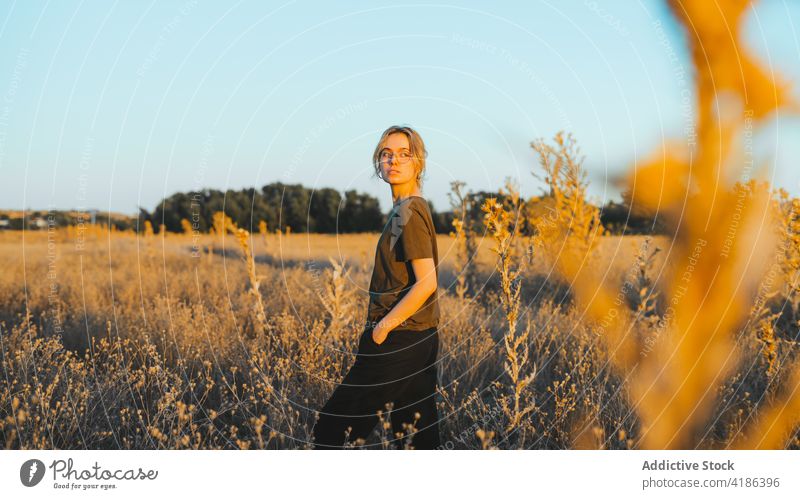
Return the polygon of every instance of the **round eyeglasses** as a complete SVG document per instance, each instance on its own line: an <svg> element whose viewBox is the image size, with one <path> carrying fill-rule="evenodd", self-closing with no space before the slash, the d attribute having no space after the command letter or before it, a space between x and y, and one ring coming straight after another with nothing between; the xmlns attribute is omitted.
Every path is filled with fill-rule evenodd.
<svg viewBox="0 0 800 499"><path fill-rule="evenodd" d="M411 153L403 151L397 155L397 163L404 164L411 160L413 156ZM380 160L383 162L387 162L395 157L394 153L390 151L383 151L380 155Z"/></svg>

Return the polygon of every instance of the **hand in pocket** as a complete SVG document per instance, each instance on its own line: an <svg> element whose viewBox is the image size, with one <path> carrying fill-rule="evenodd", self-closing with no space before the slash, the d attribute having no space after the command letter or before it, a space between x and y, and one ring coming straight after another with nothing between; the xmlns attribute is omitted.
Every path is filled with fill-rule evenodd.
<svg viewBox="0 0 800 499"><path fill-rule="evenodd" d="M384 327L381 327L380 322L371 332L371 337L373 341L376 345L381 345L386 339L390 331Z"/></svg>

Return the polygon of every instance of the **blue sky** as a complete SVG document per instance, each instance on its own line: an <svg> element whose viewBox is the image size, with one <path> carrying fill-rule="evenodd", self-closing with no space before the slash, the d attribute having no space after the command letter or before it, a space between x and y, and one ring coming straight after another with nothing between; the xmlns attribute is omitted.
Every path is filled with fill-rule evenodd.
<svg viewBox="0 0 800 499"><path fill-rule="evenodd" d="M390 207L389 187L371 176L370 155L381 132L392 123L411 124L421 132L429 151L425 194L438 209L446 209L450 181L463 179L472 190L496 190L509 175L519 180L523 195L539 194L542 185L530 174L537 164L529 141L565 130L573 132L583 150L596 202L619 198L611 180L667 139L684 140L684 102L693 85L685 44L676 25L660 1L403 2L368 1L317 2L105 1L2 1L0 17L0 209L89 208L134 213L139 205L151 211L165 195L207 187L236 189L278 181L371 192ZM755 6L746 24L746 38L760 59L795 82L800 82L800 6L797 1L765 0ZM779 116L758 135L757 146L765 161L764 175L799 196L800 119Z"/></svg>

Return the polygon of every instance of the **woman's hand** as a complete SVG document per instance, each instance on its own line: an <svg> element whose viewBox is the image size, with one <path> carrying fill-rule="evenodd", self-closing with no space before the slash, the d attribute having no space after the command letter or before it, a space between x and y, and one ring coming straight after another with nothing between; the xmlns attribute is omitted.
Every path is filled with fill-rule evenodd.
<svg viewBox="0 0 800 499"><path fill-rule="evenodd" d="M379 345L385 340L391 330L397 326L404 324L407 318L414 314L437 289L437 282L435 264L433 258L410 259L416 281L405 295L374 327L372 334L373 341Z"/></svg>
<svg viewBox="0 0 800 499"><path fill-rule="evenodd" d="M371 333L374 342L379 345L383 343L386 339L388 335L392 328L387 326L385 322L381 321L376 324Z"/></svg>

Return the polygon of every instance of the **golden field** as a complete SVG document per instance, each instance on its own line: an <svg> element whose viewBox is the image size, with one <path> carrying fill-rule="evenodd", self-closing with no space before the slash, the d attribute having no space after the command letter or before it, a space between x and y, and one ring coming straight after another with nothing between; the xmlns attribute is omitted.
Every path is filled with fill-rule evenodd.
<svg viewBox="0 0 800 499"><path fill-rule="evenodd" d="M315 413L352 362L365 311L376 235L254 234L250 240L265 313L263 328L251 307L247 264L234 235L137 235L90 228L83 235L70 230L0 233L0 252L6 268L0 276L3 381L0 390L3 440L7 448L307 448ZM519 322L530 328L528 357L522 368L535 376L518 401L526 415L512 427L515 393L508 371L508 352L502 343L507 326L498 295L499 280L489 238L481 236L477 260L478 292L459 298L454 291L457 256L453 237L438 237L440 257L441 351L439 405L446 448L638 448L641 423L626 394L627 380L614 371L596 328L585 324L566 287L559 288L541 261L527 269ZM777 362L769 363L758 328L753 325L737 338L749 356L748 369L721 380L715 391L715 413L696 440L699 448L732 445L757 408L772 397L768 381L783 372L782 361L797 348L780 330L773 340ZM604 237L596 250L602 279L635 297L643 284L637 259L644 237ZM663 250L643 269L653 277L666 270ZM657 325L644 317L637 325L643 334L657 331ZM327 257L346 262L337 274ZM666 246L666 238L655 238L652 246ZM380 428L376 428L373 442L381 442Z"/></svg>

